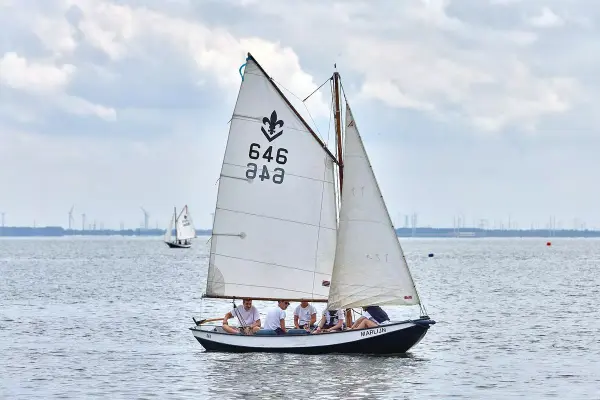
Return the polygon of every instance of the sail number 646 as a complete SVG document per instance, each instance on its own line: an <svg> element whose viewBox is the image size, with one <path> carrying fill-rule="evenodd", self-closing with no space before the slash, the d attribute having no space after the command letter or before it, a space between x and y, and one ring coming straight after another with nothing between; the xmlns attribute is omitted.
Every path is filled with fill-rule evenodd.
<svg viewBox="0 0 600 400"><path fill-rule="evenodd" d="M259 177L261 181L272 179L273 182L280 185L284 179L285 170L282 168L274 168L272 176L269 174L269 170L266 165L262 165L261 171ZM277 149L275 157L273 155L273 146L269 146L263 153L262 158L267 160L270 163L274 158L276 163L282 165L286 163L288 150L284 148ZM246 179L255 179L259 170L259 166L255 163L247 163ZM259 159L260 155L260 145L257 143L251 143L249 150L249 158L255 160Z"/></svg>
<svg viewBox="0 0 600 400"><path fill-rule="evenodd" d="M287 162L287 156L288 150L284 148L278 148L276 154L275 159L276 163L283 165ZM260 145L257 143L251 143L249 151L249 158L257 160L260 156ZM268 160L266 161L271 162L274 158L272 154L273 146L269 146L263 154L262 158Z"/></svg>

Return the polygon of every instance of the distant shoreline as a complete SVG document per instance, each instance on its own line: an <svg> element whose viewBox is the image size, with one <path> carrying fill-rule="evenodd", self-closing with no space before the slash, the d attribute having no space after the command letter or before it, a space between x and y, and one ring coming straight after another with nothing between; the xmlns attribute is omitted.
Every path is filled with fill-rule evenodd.
<svg viewBox="0 0 600 400"><path fill-rule="evenodd" d="M416 228L402 228L396 229L397 237L442 238L451 238L455 237L466 238L501 237L539 237L548 238L552 237L583 238L600 237L600 231L594 230L570 230L566 229L556 230L541 229L529 230L511 230L468 228L463 228L459 230L452 228L440 228L418 227ZM100 230L71 230L60 227L0 227L0 237L51 237L74 236L161 236L165 234L165 229L139 229L113 230L106 229ZM211 236L211 230L196 230L198 236Z"/></svg>

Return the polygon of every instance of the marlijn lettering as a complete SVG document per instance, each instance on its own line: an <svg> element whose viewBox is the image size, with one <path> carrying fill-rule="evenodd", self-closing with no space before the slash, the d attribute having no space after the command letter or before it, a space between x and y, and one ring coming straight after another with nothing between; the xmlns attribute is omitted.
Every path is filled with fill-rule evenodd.
<svg viewBox="0 0 600 400"><path fill-rule="evenodd" d="M362 331L361 334L362 337L374 335L387 332L385 328L376 328L374 329L369 330L365 331Z"/></svg>

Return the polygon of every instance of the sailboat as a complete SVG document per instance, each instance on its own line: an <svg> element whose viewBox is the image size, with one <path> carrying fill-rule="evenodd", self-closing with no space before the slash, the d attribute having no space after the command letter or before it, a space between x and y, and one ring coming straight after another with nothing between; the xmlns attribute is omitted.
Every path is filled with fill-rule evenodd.
<svg viewBox="0 0 600 400"><path fill-rule="evenodd" d="M171 248L191 248L191 239L196 238L196 231L187 205L185 205L178 217L177 214L176 207L174 207L174 212L171 219L165 234L164 241ZM172 238L173 225L175 225L175 239Z"/></svg>
<svg viewBox="0 0 600 400"><path fill-rule="evenodd" d="M346 309L347 321L352 309L367 306L420 306L420 318L392 322L375 327L320 334L310 334L299 328L281 335L262 329L253 335L232 334L224 332L221 326L207 324L222 318L194 320L195 326L190 328L194 336L207 351L238 352L284 352L315 354L332 352L389 354L404 353L417 344L435 322L428 317L420 299L347 100L345 122L341 118L341 78L336 71L331 78L336 132L337 155L333 154L300 115L253 56L249 52L231 123L220 176L212 232L208 274L204 299L230 299L240 299L327 302L327 309Z"/></svg>

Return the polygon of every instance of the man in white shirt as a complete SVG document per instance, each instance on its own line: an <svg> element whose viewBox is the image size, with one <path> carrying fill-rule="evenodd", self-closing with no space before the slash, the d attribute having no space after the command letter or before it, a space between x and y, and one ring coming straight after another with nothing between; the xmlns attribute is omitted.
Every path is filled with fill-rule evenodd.
<svg viewBox="0 0 600 400"><path fill-rule="evenodd" d="M323 312L322 317L316 330L311 333L333 332L342 330L345 318L343 309L333 310L329 310L325 309Z"/></svg>
<svg viewBox="0 0 600 400"><path fill-rule="evenodd" d="M274 330L278 334L285 334L287 331L285 325L285 321L286 315L285 311L291 302L284 300L278 300L278 306L270 309L267 313L265 317L265 324L264 329L270 330Z"/></svg>
<svg viewBox="0 0 600 400"><path fill-rule="evenodd" d="M316 323L316 318L317 312L315 307L311 305L308 301L302 301L296 308L294 312L294 322L295 328L300 329L300 328L309 329L314 328L314 324Z"/></svg>
<svg viewBox="0 0 600 400"><path fill-rule="evenodd" d="M235 308L224 316L222 326L224 331L229 333L236 334L241 332L247 334L252 334L260 329L261 325L260 315L256 307L252 306L252 299L243 299L243 306ZM241 325L239 329L228 325L228 320L235 317Z"/></svg>

